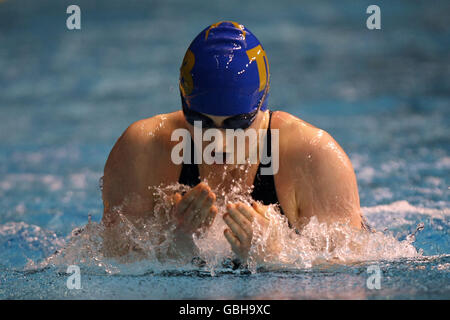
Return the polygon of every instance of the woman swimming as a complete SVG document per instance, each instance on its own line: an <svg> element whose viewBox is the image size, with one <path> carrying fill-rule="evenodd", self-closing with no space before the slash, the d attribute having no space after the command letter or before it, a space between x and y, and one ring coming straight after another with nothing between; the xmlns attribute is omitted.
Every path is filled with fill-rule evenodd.
<svg viewBox="0 0 450 320"><path fill-rule="evenodd" d="M243 260L247 258L253 235L252 225L256 219L260 225L268 224L265 205L277 204L293 228L300 231L313 216L325 223L342 222L360 230L364 225L360 208L356 177L350 160L338 143L326 132L286 112L267 110L270 74L266 53L256 37L245 27L235 22L225 21L208 26L193 40L186 53L180 71L180 88L182 110L134 122L119 138L111 152L105 166L103 183L104 225L112 229L118 220L116 209L120 205L121 211L132 222L152 215L156 200L150 188L179 182L192 187L188 192L173 194L173 208L167 213L175 219L174 242L179 251L191 256L194 249L192 235L208 229L216 217L218 211L216 199L224 193L230 192L237 179L249 190L254 201L251 205L241 202L226 203L226 212L222 218L228 227L223 233L235 254ZM182 164L179 160L180 141L173 137L184 137ZM242 157L246 162L245 175L242 170ZM262 139L254 138L259 132L263 132ZM200 132L203 139L193 138ZM113 236L110 241L118 241Z"/></svg>

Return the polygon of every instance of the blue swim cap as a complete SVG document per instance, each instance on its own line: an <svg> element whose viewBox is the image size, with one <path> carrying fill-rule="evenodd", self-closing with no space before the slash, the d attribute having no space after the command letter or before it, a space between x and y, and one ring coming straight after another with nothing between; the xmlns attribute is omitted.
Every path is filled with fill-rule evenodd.
<svg viewBox="0 0 450 320"><path fill-rule="evenodd" d="M199 112L217 116L228 116L252 112L259 107L264 111L267 107L267 99L269 87L269 67L266 54L257 38L244 26L232 21L224 21L213 24L202 31L191 43L185 55L180 71L180 93L183 106Z"/></svg>

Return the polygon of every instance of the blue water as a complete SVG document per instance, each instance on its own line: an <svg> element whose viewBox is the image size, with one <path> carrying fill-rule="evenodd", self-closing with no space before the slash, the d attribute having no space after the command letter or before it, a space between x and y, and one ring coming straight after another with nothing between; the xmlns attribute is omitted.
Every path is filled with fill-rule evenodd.
<svg viewBox="0 0 450 320"><path fill-rule="evenodd" d="M289 299L316 298L385 299L450 299L450 128L450 55L449 2L376 1L382 12L382 31L369 31L365 26L367 1L278 1L274 2L232 1L205 2L201 1L77 1L82 11L82 30L69 32L65 26L67 1L39 1L7 0L0 4L0 298L5 299L178 298L272 298ZM331 133L351 158L357 176L362 208L371 226L404 242L422 222L425 228L414 235L417 256L290 270L261 271L255 273L223 267L213 275L207 270L195 268L156 270L147 266L113 274L101 269L82 265L82 290L68 290L64 265L31 268L65 246L73 229L86 225L90 214L94 223L100 221L103 211L99 183L107 156L118 137L129 124L139 119L179 109L178 69L187 46L197 33L210 24L222 19L232 19L244 24L258 36L269 58L272 84L269 104L273 109L287 111ZM380 291L367 288L367 265L380 266L382 275Z"/></svg>

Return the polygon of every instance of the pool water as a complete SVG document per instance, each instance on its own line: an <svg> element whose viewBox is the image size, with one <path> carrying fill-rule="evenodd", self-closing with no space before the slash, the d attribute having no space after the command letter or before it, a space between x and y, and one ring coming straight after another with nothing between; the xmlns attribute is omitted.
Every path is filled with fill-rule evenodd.
<svg viewBox="0 0 450 320"><path fill-rule="evenodd" d="M37 3L20 0L0 1L0 170L0 299L307 299L450 299L450 151L450 90L448 2L377 1L382 13L382 30L370 31L365 27L367 1L312 2L308 1L247 2L159 1L78 1L82 14L82 30L68 31L65 24L68 1L42 0ZM105 161L116 140L129 124L139 119L179 109L178 70L189 42L207 25L223 19L232 19L244 24L257 35L269 57L272 83L269 104L272 109L287 111L331 133L349 155L357 175L362 210L369 223L378 233L368 239L367 250L347 263L329 264L288 263L279 268L234 269L227 265L206 266L161 264L145 260L127 264L102 259L97 250L102 207L99 184ZM81 267L81 289L68 289L66 268L73 263ZM369 266L377 266L381 271L380 289L369 289ZM299 247L289 251L291 256L324 255ZM312 231L321 229L316 225L309 225Z"/></svg>

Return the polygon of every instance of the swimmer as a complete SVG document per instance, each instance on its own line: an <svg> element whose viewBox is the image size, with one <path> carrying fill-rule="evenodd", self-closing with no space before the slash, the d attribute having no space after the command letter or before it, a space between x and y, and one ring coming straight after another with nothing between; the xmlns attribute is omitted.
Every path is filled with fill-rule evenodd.
<svg viewBox="0 0 450 320"><path fill-rule="evenodd" d="M186 53L180 69L180 82L181 110L137 121L129 126L114 145L105 165L103 182L104 224L109 229L118 221L115 207L121 206L121 211L131 222L152 214L156 201L149 188L179 183L193 187L184 194L173 194L174 206L171 212L176 221L175 236L176 247L188 255L193 251L192 234L208 229L218 214L216 200L218 196L213 190L229 192L233 182L240 177L243 184L252 189L251 195L254 201L251 206L240 202L226 204L226 213L221 217L227 225L223 235L228 241L235 254L243 260L247 258L252 238L252 222L256 219L262 223L267 223L264 213L268 204L277 204L292 228L301 231L311 217L317 217L318 221L328 223L343 222L357 229L365 228L361 213L357 183L353 167L347 155L330 134L286 112L268 110L268 99L270 76L267 56L260 42L246 27L231 21L222 21L207 27L191 43ZM239 166L223 164L218 161L211 164L188 161L176 164L173 160L173 149L179 142L172 139L173 131L184 128L193 138L199 123L203 132L209 128L215 128L224 133L228 130L263 130L266 134L267 155L275 159L272 153L277 152L278 165L277 172L262 175L262 169L269 167L259 160L251 164L244 178ZM263 148L259 139L255 144L245 143L246 157L253 148ZM229 152L224 141L214 153L226 157ZM196 145L192 139L192 146L205 150L205 140ZM274 139L273 130L277 131L277 148L271 148Z"/></svg>

